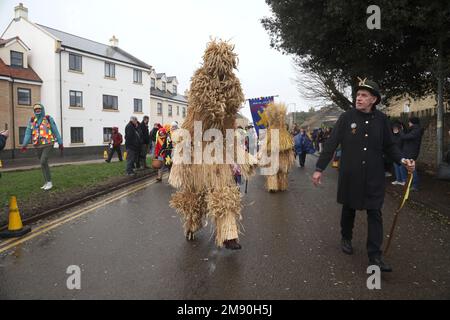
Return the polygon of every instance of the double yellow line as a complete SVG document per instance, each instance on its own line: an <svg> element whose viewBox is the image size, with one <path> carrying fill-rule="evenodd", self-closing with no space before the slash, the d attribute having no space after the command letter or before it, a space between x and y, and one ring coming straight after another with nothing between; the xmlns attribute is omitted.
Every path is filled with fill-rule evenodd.
<svg viewBox="0 0 450 320"><path fill-rule="evenodd" d="M69 214L44 224L34 229L26 236L22 238L16 239L11 239L1 242L0 243L0 254L10 249L36 237L55 228L80 217L101 207L116 201L131 194L143 189L155 183L157 181L153 180L151 181L145 182L107 198L99 202L78 210Z"/></svg>

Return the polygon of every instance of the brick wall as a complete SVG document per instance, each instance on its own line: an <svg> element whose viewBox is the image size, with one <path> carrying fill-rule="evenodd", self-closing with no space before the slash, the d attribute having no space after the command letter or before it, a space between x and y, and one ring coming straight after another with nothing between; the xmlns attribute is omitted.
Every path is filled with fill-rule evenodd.
<svg viewBox="0 0 450 320"><path fill-rule="evenodd" d="M14 118L15 122L15 147L18 148L21 144L22 141L19 141L19 127L26 127L29 120L33 113L32 105L40 101L41 96L40 91L40 86L20 83L15 83L13 87L14 99L14 106L15 114ZM12 130L13 132L13 119L11 111L11 82L0 80L0 130L4 130L6 123L10 134L4 150L8 150L12 149L13 143ZM17 90L18 88L31 89L31 105L28 106L18 105L17 100L18 102Z"/></svg>

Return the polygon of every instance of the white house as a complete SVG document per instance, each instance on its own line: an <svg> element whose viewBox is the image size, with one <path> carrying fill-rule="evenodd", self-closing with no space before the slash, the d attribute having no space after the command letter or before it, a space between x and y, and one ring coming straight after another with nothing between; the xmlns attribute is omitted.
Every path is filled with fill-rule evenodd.
<svg viewBox="0 0 450 320"><path fill-rule="evenodd" d="M117 126L122 133L131 115L136 115L140 119L145 115L152 115L149 91L150 92L152 67L121 49L118 45L118 39L113 36L108 45L103 44L48 27L31 22L28 18L28 10L21 4L15 8L15 17L0 37L6 39L18 37L32 49L32 54L25 58L42 80L41 93L41 101L46 108L46 112L53 116L61 132L65 146L71 148L73 152L80 147L86 152L87 147L101 146L108 141L112 126Z"/></svg>
<svg viewBox="0 0 450 320"><path fill-rule="evenodd" d="M153 70L151 74L151 109L150 120L164 124L170 123L177 121L180 125L183 123L186 116L188 104L187 97L178 93L178 81L176 77L168 77L163 73L158 74Z"/></svg>

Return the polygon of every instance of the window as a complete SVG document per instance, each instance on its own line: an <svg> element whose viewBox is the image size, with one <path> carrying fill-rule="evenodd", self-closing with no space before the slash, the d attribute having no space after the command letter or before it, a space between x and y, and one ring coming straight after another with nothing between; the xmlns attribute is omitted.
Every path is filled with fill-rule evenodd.
<svg viewBox="0 0 450 320"><path fill-rule="evenodd" d="M24 139L25 135L25 134L27 127L19 127L19 143L22 143Z"/></svg>
<svg viewBox="0 0 450 320"><path fill-rule="evenodd" d="M111 63L105 62L105 77L111 78L115 78L115 64Z"/></svg>
<svg viewBox="0 0 450 320"><path fill-rule="evenodd" d="M70 107L80 107L80 109L83 105L83 93L79 91L72 91L72 89L69 93L70 97Z"/></svg>
<svg viewBox="0 0 450 320"><path fill-rule="evenodd" d="M83 143L83 128L81 127L71 127L71 143Z"/></svg>
<svg viewBox="0 0 450 320"><path fill-rule="evenodd" d="M186 116L186 107L183 107L183 113L182 111L183 115L183 118L187 117Z"/></svg>
<svg viewBox="0 0 450 320"><path fill-rule="evenodd" d="M180 108L181 107L177 106L177 116L181 115L180 114Z"/></svg>
<svg viewBox="0 0 450 320"><path fill-rule="evenodd" d="M171 117L172 117L172 105L169 105L168 108L168 116Z"/></svg>
<svg viewBox="0 0 450 320"><path fill-rule="evenodd" d="M118 97L116 96L107 95L103 95L103 109L116 110L118 110Z"/></svg>
<svg viewBox="0 0 450 320"><path fill-rule="evenodd" d="M142 99L134 99L134 112L142 112Z"/></svg>
<svg viewBox="0 0 450 320"><path fill-rule="evenodd" d="M103 128L103 142L105 143L109 143L111 141L112 133L112 128L110 127L108 128Z"/></svg>
<svg viewBox="0 0 450 320"><path fill-rule="evenodd" d="M162 90L165 91L166 91L166 82L162 82Z"/></svg>
<svg viewBox="0 0 450 320"><path fill-rule="evenodd" d="M11 51L10 54L10 58L11 62L10 65L14 67L19 67L23 68L23 53L14 51Z"/></svg>
<svg viewBox="0 0 450 320"><path fill-rule="evenodd" d="M157 103L157 115L161 116L163 112L162 107L162 103Z"/></svg>
<svg viewBox="0 0 450 320"><path fill-rule="evenodd" d="M134 69L133 74L133 79L134 83L138 83L141 84L142 82L142 71L140 70Z"/></svg>
<svg viewBox="0 0 450 320"><path fill-rule="evenodd" d="M176 94L177 94L177 86L175 85L173 85L173 93Z"/></svg>
<svg viewBox="0 0 450 320"><path fill-rule="evenodd" d="M82 56L74 54L69 54L69 69L74 71L78 71L81 72L82 70Z"/></svg>
<svg viewBox="0 0 450 320"><path fill-rule="evenodd" d="M23 105L30 106L31 104L31 89L18 88L18 103L19 105Z"/></svg>
<svg viewBox="0 0 450 320"><path fill-rule="evenodd" d="M153 78L151 78L151 88L156 88L156 80Z"/></svg>

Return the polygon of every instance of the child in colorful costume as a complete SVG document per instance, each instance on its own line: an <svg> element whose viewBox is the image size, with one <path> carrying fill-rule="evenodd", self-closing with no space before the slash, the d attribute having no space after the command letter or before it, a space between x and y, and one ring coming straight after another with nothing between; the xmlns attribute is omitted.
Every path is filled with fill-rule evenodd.
<svg viewBox="0 0 450 320"><path fill-rule="evenodd" d="M158 170L157 181L162 181L162 176L164 167L170 168L172 164L171 156L172 150L172 145L170 135L168 131L164 128L160 128L158 131L156 141L154 157L159 160L163 162L163 167Z"/></svg>

